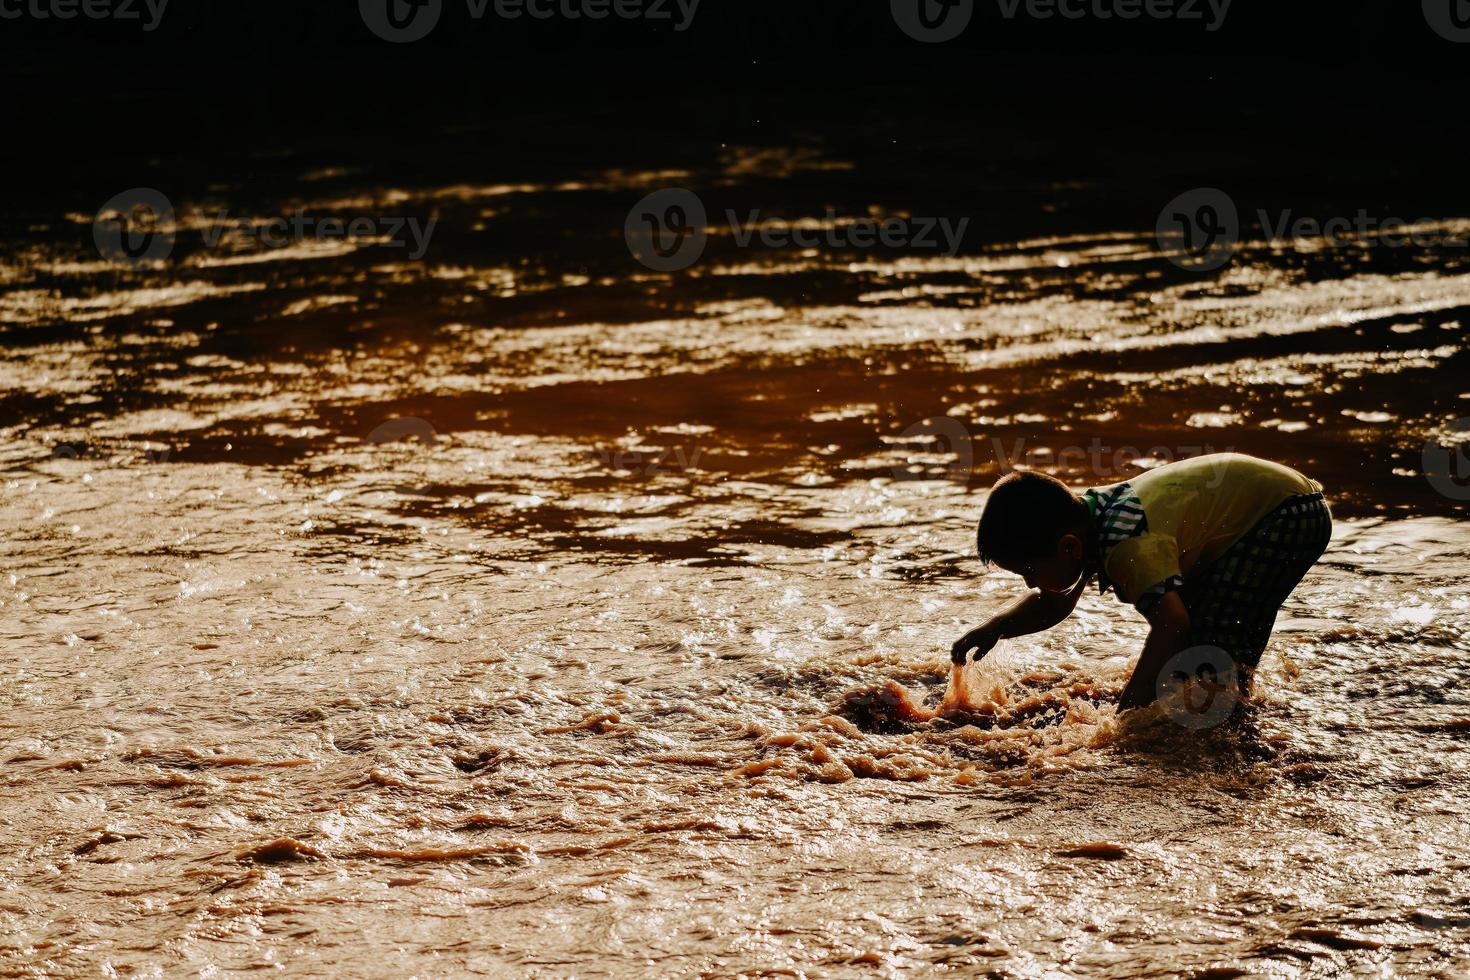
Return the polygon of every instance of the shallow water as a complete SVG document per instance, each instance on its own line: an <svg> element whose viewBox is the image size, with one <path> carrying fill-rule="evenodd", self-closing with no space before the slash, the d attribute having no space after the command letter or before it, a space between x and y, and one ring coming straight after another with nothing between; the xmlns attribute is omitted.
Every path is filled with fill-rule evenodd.
<svg viewBox="0 0 1470 980"><path fill-rule="evenodd" d="M432 209L444 230L421 265L368 249L219 254L182 235L174 262L159 268L112 267L85 250L86 217L33 216L33 237L7 245L0 465L0 629L11 675L0 695L0 968L19 975L280 968L346 975L887 975L939 966L1006 976L1454 975L1470 966L1470 835L1466 829L1470 523L1422 472L1425 440L1451 442L1470 403L1464 331L1470 284L1455 253L1310 252L1252 243L1218 279L1183 275L1151 251L1151 214L1115 231L979 245L955 257L745 251L717 238L701 266L674 281L633 267L617 236L623 209L662 178L617 171L563 182L387 188L316 176L323 212L363 198ZM1003 663L969 668L970 706L929 721L883 715L898 693L937 706L949 680L948 644L1017 591L970 558L973 525L1000 455L1097 485L1138 472L1125 449L1184 456L1210 446L1288 460L1325 483L1339 520L1331 549L1285 609L1243 722L1193 732L1157 712L1118 718L1112 708L1144 624L1113 599L1091 596L1051 635L1007 641ZM842 159L751 149L680 178L750 193L847 172ZM471 234L493 220L554 223L572 256L520 257L516 242Z"/></svg>

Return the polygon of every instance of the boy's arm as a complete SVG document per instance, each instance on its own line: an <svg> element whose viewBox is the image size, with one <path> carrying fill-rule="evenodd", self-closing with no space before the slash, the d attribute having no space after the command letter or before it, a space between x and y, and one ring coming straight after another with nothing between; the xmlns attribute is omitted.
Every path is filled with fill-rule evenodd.
<svg viewBox="0 0 1470 980"><path fill-rule="evenodd" d="M1190 626L1189 611L1176 591L1167 591L1147 615L1151 628L1138 662L1120 697L1119 711L1151 705L1157 698L1157 683L1160 674L1170 659L1185 647Z"/></svg>
<svg viewBox="0 0 1470 980"><path fill-rule="evenodd" d="M1072 612L1092 577L1084 576L1068 593L1056 593L1034 590L1023 597L982 625L968 632L952 645L952 663L963 664L969 651L978 649L977 660L984 657L999 639L1036 633L1050 628L1063 620Z"/></svg>

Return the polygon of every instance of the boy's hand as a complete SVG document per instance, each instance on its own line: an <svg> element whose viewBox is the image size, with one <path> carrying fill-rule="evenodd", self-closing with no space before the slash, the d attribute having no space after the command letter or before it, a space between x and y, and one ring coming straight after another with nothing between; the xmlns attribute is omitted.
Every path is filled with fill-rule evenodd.
<svg viewBox="0 0 1470 980"><path fill-rule="evenodd" d="M952 664L961 665L966 663L968 653L972 650L978 651L973 659L979 661L995 646L999 639L998 631L992 624L987 623L968 632L952 645Z"/></svg>

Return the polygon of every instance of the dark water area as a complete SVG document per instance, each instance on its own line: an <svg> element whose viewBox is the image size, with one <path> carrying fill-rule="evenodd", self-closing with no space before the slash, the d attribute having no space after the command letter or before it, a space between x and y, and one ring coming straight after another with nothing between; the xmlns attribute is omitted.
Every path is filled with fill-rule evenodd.
<svg viewBox="0 0 1470 980"><path fill-rule="evenodd" d="M936 56L896 47L892 80L859 68L879 21L792 20L773 36L725 8L658 63L636 37L613 84L613 52L586 34L577 64L534 72L548 38L491 39L505 66L466 65L475 31L443 31L420 51L389 57L327 15L274 31L206 4L169 23L159 45L123 44L127 81L58 70L45 32L5 70L60 100L18 102L0 232L0 630L10 676L0 701L0 972L21 976L274 970L342 975L883 976L944 971L1002 976L1457 976L1464 970L1470 888L1466 795L1469 360L1463 137L1429 98L1457 69L1423 57L1413 81L1342 64L1334 49L1397 36L1398 20L1369 11L1324 25L1302 49L1304 14L1234 59L1201 60L1220 41L1089 49L1083 39ZM1227 448L1287 462L1322 482L1338 523L1331 548L1286 606L1241 723L1188 731L1161 709L1119 717L1114 706L1147 627L1113 598L1091 596L1054 632L1014 640L949 682L948 644L1020 591L973 559L973 528L990 481L1013 465L1044 469L1080 486L1114 483L1167 460ZM639 262L624 232L641 199L675 186L706 210L704 252L672 272ZM1242 218L1230 260L1204 271L1170 252L1156 230L1178 195L1220 187ZM166 255L128 262L93 240L99 207L129 188L155 188L174 209ZM1377 223L1343 237L1270 234L1281 219L1356 217ZM935 245L861 243L855 221L930 225ZM359 219L364 234L262 233L273 222ZM752 211L783 241L744 240ZM691 64L729 77L678 81Z"/></svg>
<svg viewBox="0 0 1470 980"><path fill-rule="evenodd" d="M1441 243L1463 219L1402 190L1418 178L1377 171L1372 189L1329 181L1306 194L1251 195L1256 176L1225 168L1246 228L1233 268L1214 276L1181 269L1158 251L1150 229L1161 206L1181 188L1143 162L1160 144L1137 136L1129 163L1070 157L1064 141L1096 142L1096 133L1065 133L1054 147L1034 141L1047 126L1005 127L999 163L988 140L967 132L979 111L957 112L946 130L901 119L904 99L934 110L927 92L914 85L869 119L822 119L828 131L798 134L777 122L774 145L747 119L743 142L716 141L693 96L666 116L703 122L685 141L642 142L649 120L607 115L589 130L576 106L566 127L541 119L427 124L378 135L382 153L353 141L255 148L214 163L207 150L137 161L120 181L26 204L9 214L5 346L19 356L82 344L100 371L81 399L12 385L3 407L27 432L171 409L185 386L245 384L265 364L296 373L305 401L240 420L224 412L186 434L144 425L128 437L167 446L176 460L305 465L336 441L402 415L426 419L442 435L471 430L574 439L597 451L629 431L675 423L709 427L700 445L716 472L744 476L797 468L840 477L928 418L971 416L971 484L984 486L1027 447L1114 457L1118 448L1186 453L1229 448L1292 461L1335 487L1340 509L1447 513L1446 499L1419 475L1424 441L1463 412L1462 308L1452 284L1467 249ZM115 268L92 261L90 201L133 185L167 188L187 217L166 267ZM963 230L950 255L922 249L742 246L726 224L753 215L765 221L841 223L873 215L929 216ZM699 266L675 278L636 267L620 232L630 205L664 185L694 189L717 225ZM280 215L381 217L398 244L302 254L231 233L209 245L209 235ZM1426 228L1426 243L1378 248L1372 236L1344 245L1264 240L1271 221L1363 211L1372 220L1399 216ZM773 356L760 323L783 315L827 336ZM437 370L481 378L475 385L394 384L409 353ZM368 399L334 392L343 367L378 386ZM486 350L483 329L521 333L512 349ZM670 336L667 358L646 351L648 325ZM835 419L815 410L829 401L873 406ZM417 260L411 236L434 223ZM1007 324L976 328L997 307ZM589 344L591 323L613 339ZM1292 159L1271 154L1279 178Z"/></svg>

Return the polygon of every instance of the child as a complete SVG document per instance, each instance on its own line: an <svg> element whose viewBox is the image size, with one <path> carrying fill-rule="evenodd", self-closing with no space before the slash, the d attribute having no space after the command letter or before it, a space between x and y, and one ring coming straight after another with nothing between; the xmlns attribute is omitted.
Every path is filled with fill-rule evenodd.
<svg viewBox="0 0 1470 980"><path fill-rule="evenodd" d="M1113 588L1121 601L1137 606L1151 628L1138 663L1120 698L1120 710L1149 705L1156 699L1161 672L1176 654L1201 645L1221 648L1234 662L1243 692L1264 651L1280 606L1328 545L1332 520L1318 483L1285 466L1240 454L1218 453L1162 465L1125 482L1075 494L1060 481L1036 472L1012 472L994 484L977 527L980 560L1023 577L1027 587L1035 590L957 641L951 649L954 663L963 664L970 649L982 657L1001 639L1046 630L1070 615L1088 582L1096 575L1101 593Z"/></svg>

